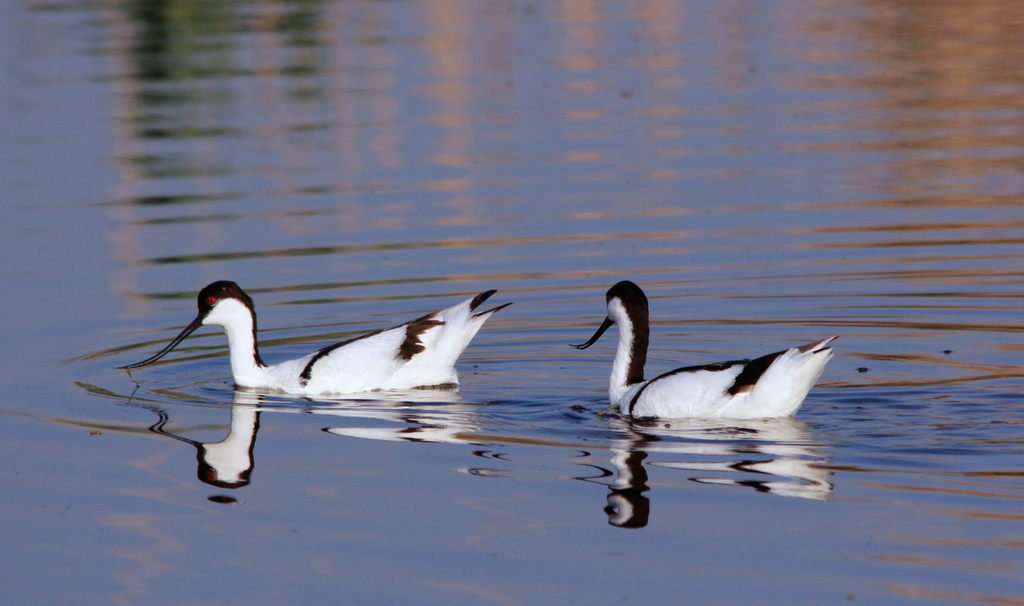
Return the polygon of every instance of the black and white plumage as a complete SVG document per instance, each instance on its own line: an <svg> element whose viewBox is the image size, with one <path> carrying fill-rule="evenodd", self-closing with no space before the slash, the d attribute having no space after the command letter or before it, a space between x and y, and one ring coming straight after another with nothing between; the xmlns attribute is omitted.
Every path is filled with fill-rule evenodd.
<svg viewBox="0 0 1024 606"><path fill-rule="evenodd" d="M649 306L644 292L633 282L621 281L606 292L608 315L589 341L573 347L586 350L614 323L619 327L619 342L609 383L609 396L612 404L624 414L636 417L683 418L687 417L756 418L784 417L794 415L810 390L820 377L833 352L828 345L838 337L833 336L804 346L791 348L755 358L679 368L645 381L644 374L649 338Z"/></svg>
<svg viewBox="0 0 1024 606"><path fill-rule="evenodd" d="M227 334L232 375L237 387L262 389L307 396L444 386L457 387L459 382L454 364L479 330L494 313L511 303L484 310L478 308L497 291L486 291L451 307L421 317L393 328L372 332L350 340L334 344L302 357L272 365L265 364L259 351L256 330L256 312L251 298L235 282L219 281L205 286L198 295L198 315L164 349L143 361L122 367L132 369L152 364L168 353L195 330L204 325L221 325Z"/></svg>

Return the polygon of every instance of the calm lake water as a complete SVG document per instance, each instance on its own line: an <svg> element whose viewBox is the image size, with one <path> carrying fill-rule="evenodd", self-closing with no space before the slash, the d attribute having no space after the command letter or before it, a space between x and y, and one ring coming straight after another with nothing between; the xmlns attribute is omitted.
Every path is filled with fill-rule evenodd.
<svg viewBox="0 0 1024 606"><path fill-rule="evenodd" d="M4 367L0 374L1 581L6 603L221 604L334 603L514 604L531 603L1024 604L1024 4L1017 1L612 2L217 2L28 0L0 4L0 180L3 184ZM256 298L265 358L272 362L434 310L491 287L514 305L488 323L460 362L462 395L418 394L352 402L234 393L222 333L202 329L163 364L127 375L113 367L147 357L194 317L195 291L215 279L235 279ZM603 291L625 277L641 283L652 300L653 333L649 372L762 353L838 333L837 355L795 419L770 422L631 422L607 411L606 384L615 340L574 351L604 316ZM245 466L224 463L241 451Z"/></svg>

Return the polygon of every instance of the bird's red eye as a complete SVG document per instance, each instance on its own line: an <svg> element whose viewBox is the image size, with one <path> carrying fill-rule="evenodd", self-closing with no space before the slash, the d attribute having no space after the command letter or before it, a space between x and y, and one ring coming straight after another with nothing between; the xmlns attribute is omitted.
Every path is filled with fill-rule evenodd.
<svg viewBox="0 0 1024 606"><path fill-rule="evenodd" d="M208 296L207 301L208 305L213 306L217 303L218 299L214 296Z"/></svg>

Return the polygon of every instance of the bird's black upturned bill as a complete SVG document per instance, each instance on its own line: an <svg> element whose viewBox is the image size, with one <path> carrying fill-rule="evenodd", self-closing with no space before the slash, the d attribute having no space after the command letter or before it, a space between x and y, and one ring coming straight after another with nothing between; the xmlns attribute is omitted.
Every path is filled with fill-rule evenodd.
<svg viewBox="0 0 1024 606"><path fill-rule="evenodd" d="M588 348L598 340L602 336L605 331L613 325L613 321L607 316L604 321L590 339L584 343L571 346L581 350Z"/></svg>
<svg viewBox="0 0 1024 606"><path fill-rule="evenodd" d="M163 357L177 346L182 341L202 325L202 317L197 317L187 326L164 348L153 356L142 361L117 368L122 369L133 369L146 366L155 362Z"/></svg>

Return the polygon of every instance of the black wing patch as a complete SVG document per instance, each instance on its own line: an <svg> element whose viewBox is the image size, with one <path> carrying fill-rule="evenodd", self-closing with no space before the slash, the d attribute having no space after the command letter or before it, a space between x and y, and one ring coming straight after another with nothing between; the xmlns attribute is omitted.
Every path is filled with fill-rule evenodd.
<svg viewBox="0 0 1024 606"><path fill-rule="evenodd" d="M434 314L430 314L412 321L407 324L405 338L399 347L397 355L398 359L407 361L412 359L416 355L424 351L425 347L420 340L420 336L432 327L443 325L443 321L434 319Z"/></svg>
<svg viewBox="0 0 1024 606"><path fill-rule="evenodd" d="M766 355L755 359L748 362L727 391L728 395L734 395L751 391L757 382L777 358L786 352L783 350Z"/></svg>

